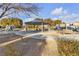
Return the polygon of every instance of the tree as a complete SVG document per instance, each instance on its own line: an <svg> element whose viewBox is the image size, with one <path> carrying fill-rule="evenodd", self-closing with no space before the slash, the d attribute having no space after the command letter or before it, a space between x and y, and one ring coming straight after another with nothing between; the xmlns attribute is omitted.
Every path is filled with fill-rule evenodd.
<svg viewBox="0 0 79 59"><path fill-rule="evenodd" d="M49 18L48 18L43 21L46 23L47 23L51 26L53 24L53 20Z"/></svg>
<svg viewBox="0 0 79 59"><path fill-rule="evenodd" d="M37 15L39 10L39 9L36 5L28 3L1 3L0 6L0 18L7 16L9 16L13 14L14 14L18 15L20 11L21 12L23 13L27 16L30 16L32 14L30 13Z"/></svg>
<svg viewBox="0 0 79 59"><path fill-rule="evenodd" d="M17 18L3 18L0 23L2 27L6 27L6 25L14 25L16 27L22 27L23 21L21 19Z"/></svg>
<svg viewBox="0 0 79 59"><path fill-rule="evenodd" d="M61 24L63 22L60 20L55 20L54 23L54 25Z"/></svg>

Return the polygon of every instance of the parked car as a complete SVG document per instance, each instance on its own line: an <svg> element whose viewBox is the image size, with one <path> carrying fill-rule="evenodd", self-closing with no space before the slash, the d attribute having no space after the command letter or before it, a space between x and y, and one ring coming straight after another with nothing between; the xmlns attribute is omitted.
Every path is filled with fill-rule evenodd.
<svg viewBox="0 0 79 59"><path fill-rule="evenodd" d="M74 26L68 26L67 29L74 31L76 31L76 27Z"/></svg>
<svg viewBox="0 0 79 59"><path fill-rule="evenodd" d="M77 28L76 29L75 31L79 32L79 27Z"/></svg>
<svg viewBox="0 0 79 59"><path fill-rule="evenodd" d="M73 26L68 26L67 29L74 31L75 31L79 32L79 27Z"/></svg>

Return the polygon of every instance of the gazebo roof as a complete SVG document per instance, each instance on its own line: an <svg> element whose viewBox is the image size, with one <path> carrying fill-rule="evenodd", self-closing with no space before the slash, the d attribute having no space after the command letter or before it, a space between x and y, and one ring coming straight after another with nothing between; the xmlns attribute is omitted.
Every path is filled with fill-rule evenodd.
<svg viewBox="0 0 79 59"><path fill-rule="evenodd" d="M32 20L34 21L25 22L25 24L30 24L37 25L41 25L42 23L42 21L36 20ZM45 25L49 23L43 23Z"/></svg>

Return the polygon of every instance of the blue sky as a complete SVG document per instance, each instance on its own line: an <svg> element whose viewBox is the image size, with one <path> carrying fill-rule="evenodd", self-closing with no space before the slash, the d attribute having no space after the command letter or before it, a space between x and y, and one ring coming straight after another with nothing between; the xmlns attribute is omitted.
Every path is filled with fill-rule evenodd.
<svg viewBox="0 0 79 59"><path fill-rule="evenodd" d="M77 3L39 3L36 5L40 7L40 9L39 14L40 12L39 16L43 18L50 18L54 20L56 19L60 19L65 22L72 22L79 21L79 4ZM24 16L19 17L21 18L25 21L28 21L28 19ZM30 18L31 18L31 17L30 16ZM33 17L32 16L32 18L33 18ZM29 20L30 20L30 19L29 18Z"/></svg>

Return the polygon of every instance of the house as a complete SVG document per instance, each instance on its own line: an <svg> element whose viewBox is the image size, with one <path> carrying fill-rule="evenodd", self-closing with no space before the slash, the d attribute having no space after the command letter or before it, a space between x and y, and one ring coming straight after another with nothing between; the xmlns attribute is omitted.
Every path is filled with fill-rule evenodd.
<svg viewBox="0 0 79 59"><path fill-rule="evenodd" d="M79 22L74 22L73 24L74 26L79 27Z"/></svg>

